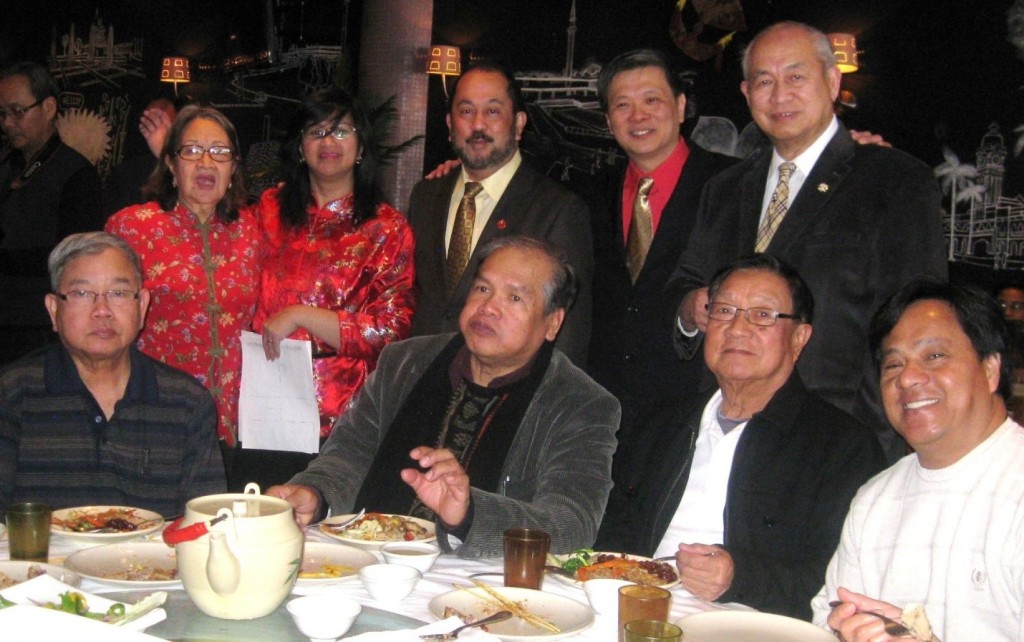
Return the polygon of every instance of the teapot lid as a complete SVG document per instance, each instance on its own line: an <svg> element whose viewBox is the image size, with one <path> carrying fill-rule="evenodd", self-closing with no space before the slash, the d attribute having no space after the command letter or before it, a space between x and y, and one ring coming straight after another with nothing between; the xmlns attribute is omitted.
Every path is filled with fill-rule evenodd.
<svg viewBox="0 0 1024 642"><path fill-rule="evenodd" d="M212 495L192 499L187 504L187 511L207 515L215 515L220 510L225 508L230 510L235 518L267 517L291 511L291 505L284 500L274 497L259 494L259 486L254 483L248 483L243 493L231 493Z"/></svg>

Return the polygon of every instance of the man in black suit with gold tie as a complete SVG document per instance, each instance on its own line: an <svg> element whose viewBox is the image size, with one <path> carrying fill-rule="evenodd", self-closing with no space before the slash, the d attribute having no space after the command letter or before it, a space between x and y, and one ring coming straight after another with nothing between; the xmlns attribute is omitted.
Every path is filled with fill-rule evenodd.
<svg viewBox="0 0 1024 642"><path fill-rule="evenodd" d="M808 389L874 427L891 461L904 453L902 443L886 424L878 396L877 377L866 342L870 317L897 289L917 276L947 277L938 187L928 166L898 150L872 145L856 145L847 129L834 117L833 104L840 89L840 73L826 35L802 23L784 22L770 26L755 37L744 54L742 89L755 122L773 143L708 182L703 196L698 220L671 283L675 302L680 302L678 323L680 352L688 357L696 353L706 322L707 283L711 275L730 262L753 251L766 252L791 264L808 281L818 306L815 335L797 366Z"/></svg>
<svg viewBox="0 0 1024 642"><path fill-rule="evenodd" d="M580 287L576 302L567 315L555 345L581 367L585 361L590 332L593 251L587 206L580 198L523 163L517 146L527 118L516 81L508 71L493 63L477 63L460 76L453 91L446 119L453 148L461 162L461 168L440 179L420 181L413 189L407 214L416 240L416 276L419 298L412 330L412 336L456 331L458 316L468 294L476 268L477 248L502 235L523 235L543 239L562 251L577 273Z"/></svg>

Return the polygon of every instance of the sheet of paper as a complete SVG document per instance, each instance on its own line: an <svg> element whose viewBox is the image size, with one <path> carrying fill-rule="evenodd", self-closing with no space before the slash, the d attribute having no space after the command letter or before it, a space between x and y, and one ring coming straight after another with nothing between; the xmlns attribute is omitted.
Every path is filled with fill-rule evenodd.
<svg viewBox="0 0 1024 642"><path fill-rule="evenodd" d="M266 360L261 335L243 331L241 338L243 359L239 411L239 437L245 449L262 449L311 453L318 452L320 423L312 371L312 351L311 342L287 339L281 342L279 358L274 361Z"/></svg>

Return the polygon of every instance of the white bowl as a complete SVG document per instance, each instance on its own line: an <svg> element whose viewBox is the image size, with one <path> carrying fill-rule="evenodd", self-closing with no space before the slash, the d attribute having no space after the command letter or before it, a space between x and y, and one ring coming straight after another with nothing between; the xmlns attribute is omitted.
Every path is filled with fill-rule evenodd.
<svg viewBox="0 0 1024 642"><path fill-rule="evenodd" d="M581 583L593 610L600 615L616 615L618 611L618 591L620 587L634 583L624 580L607 578L587 580Z"/></svg>
<svg viewBox="0 0 1024 642"><path fill-rule="evenodd" d="M399 564L413 567L423 573L428 572L440 554L440 549L436 544L417 542L391 542L382 546L381 553L388 564Z"/></svg>
<svg viewBox="0 0 1024 642"><path fill-rule="evenodd" d="M360 603L335 593L328 592L297 598L287 603L287 609L299 630L305 635L315 641L335 641L349 630L361 611Z"/></svg>
<svg viewBox="0 0 1024 642"><path fill-rule="evenodd" d="M412 567L398 564L377 564L364 567L359 570L360 579L373 599L386 602L396 602L400 601L410 594L423 575L420 571Z"/></svg>

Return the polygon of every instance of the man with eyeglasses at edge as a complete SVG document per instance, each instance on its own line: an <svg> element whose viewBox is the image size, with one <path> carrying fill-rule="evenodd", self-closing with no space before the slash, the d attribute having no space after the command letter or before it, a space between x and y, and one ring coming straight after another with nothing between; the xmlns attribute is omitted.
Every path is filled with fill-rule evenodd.
<svg viewBox="0 0 1024 642"><path fill-rule="evenodd" d="M652 556L675 555L682 588L703 599L747 604L755 609L810 620L810 599L816 594L839 537L848 506L858 487L884 466L883 452L871 430L807 389L795 366L811 337L815 302L808 286L792 267L765 253L736 260L710 279L704 358L717 383L697 392L702 403L666 408L650 419L662 429L643 433L655 436L646 443L633 443L623 464L633 475L621 486L636 489L627 495L618 484L613 488L595 548Z"/></svg>
<svg viewBox="0 0 1024 642"><path fill-rule="evenodd" d="M71 233L101 229L103 225L100 182L95 167L81 155L62 141L55 125L58 109L59 88L45 67L32 62L19 62L0 71L0 127L6 140L0 151L0 292L4 293L4 305L0 307L0 332L5 339L0 344L0 365L10 362L37 347L54 341L49 322L38 302L48 290L46 257L60 239Z"/></svg>
<svg viewBox="0 0 1024 642"><path fill-rule="evenodd" d="M143 354L134 345L151 299L143 285L140 257L122 239L101 231L69 235L49 256L52 291L45 295L45 308L61 343L40 349L0 370L0 519L11 502L41 501L55 508L85 505L129 505L169 515L180 513L189 499L226 490L225 472L216 437L216 409L210 393L192 377Z"/></svg>

